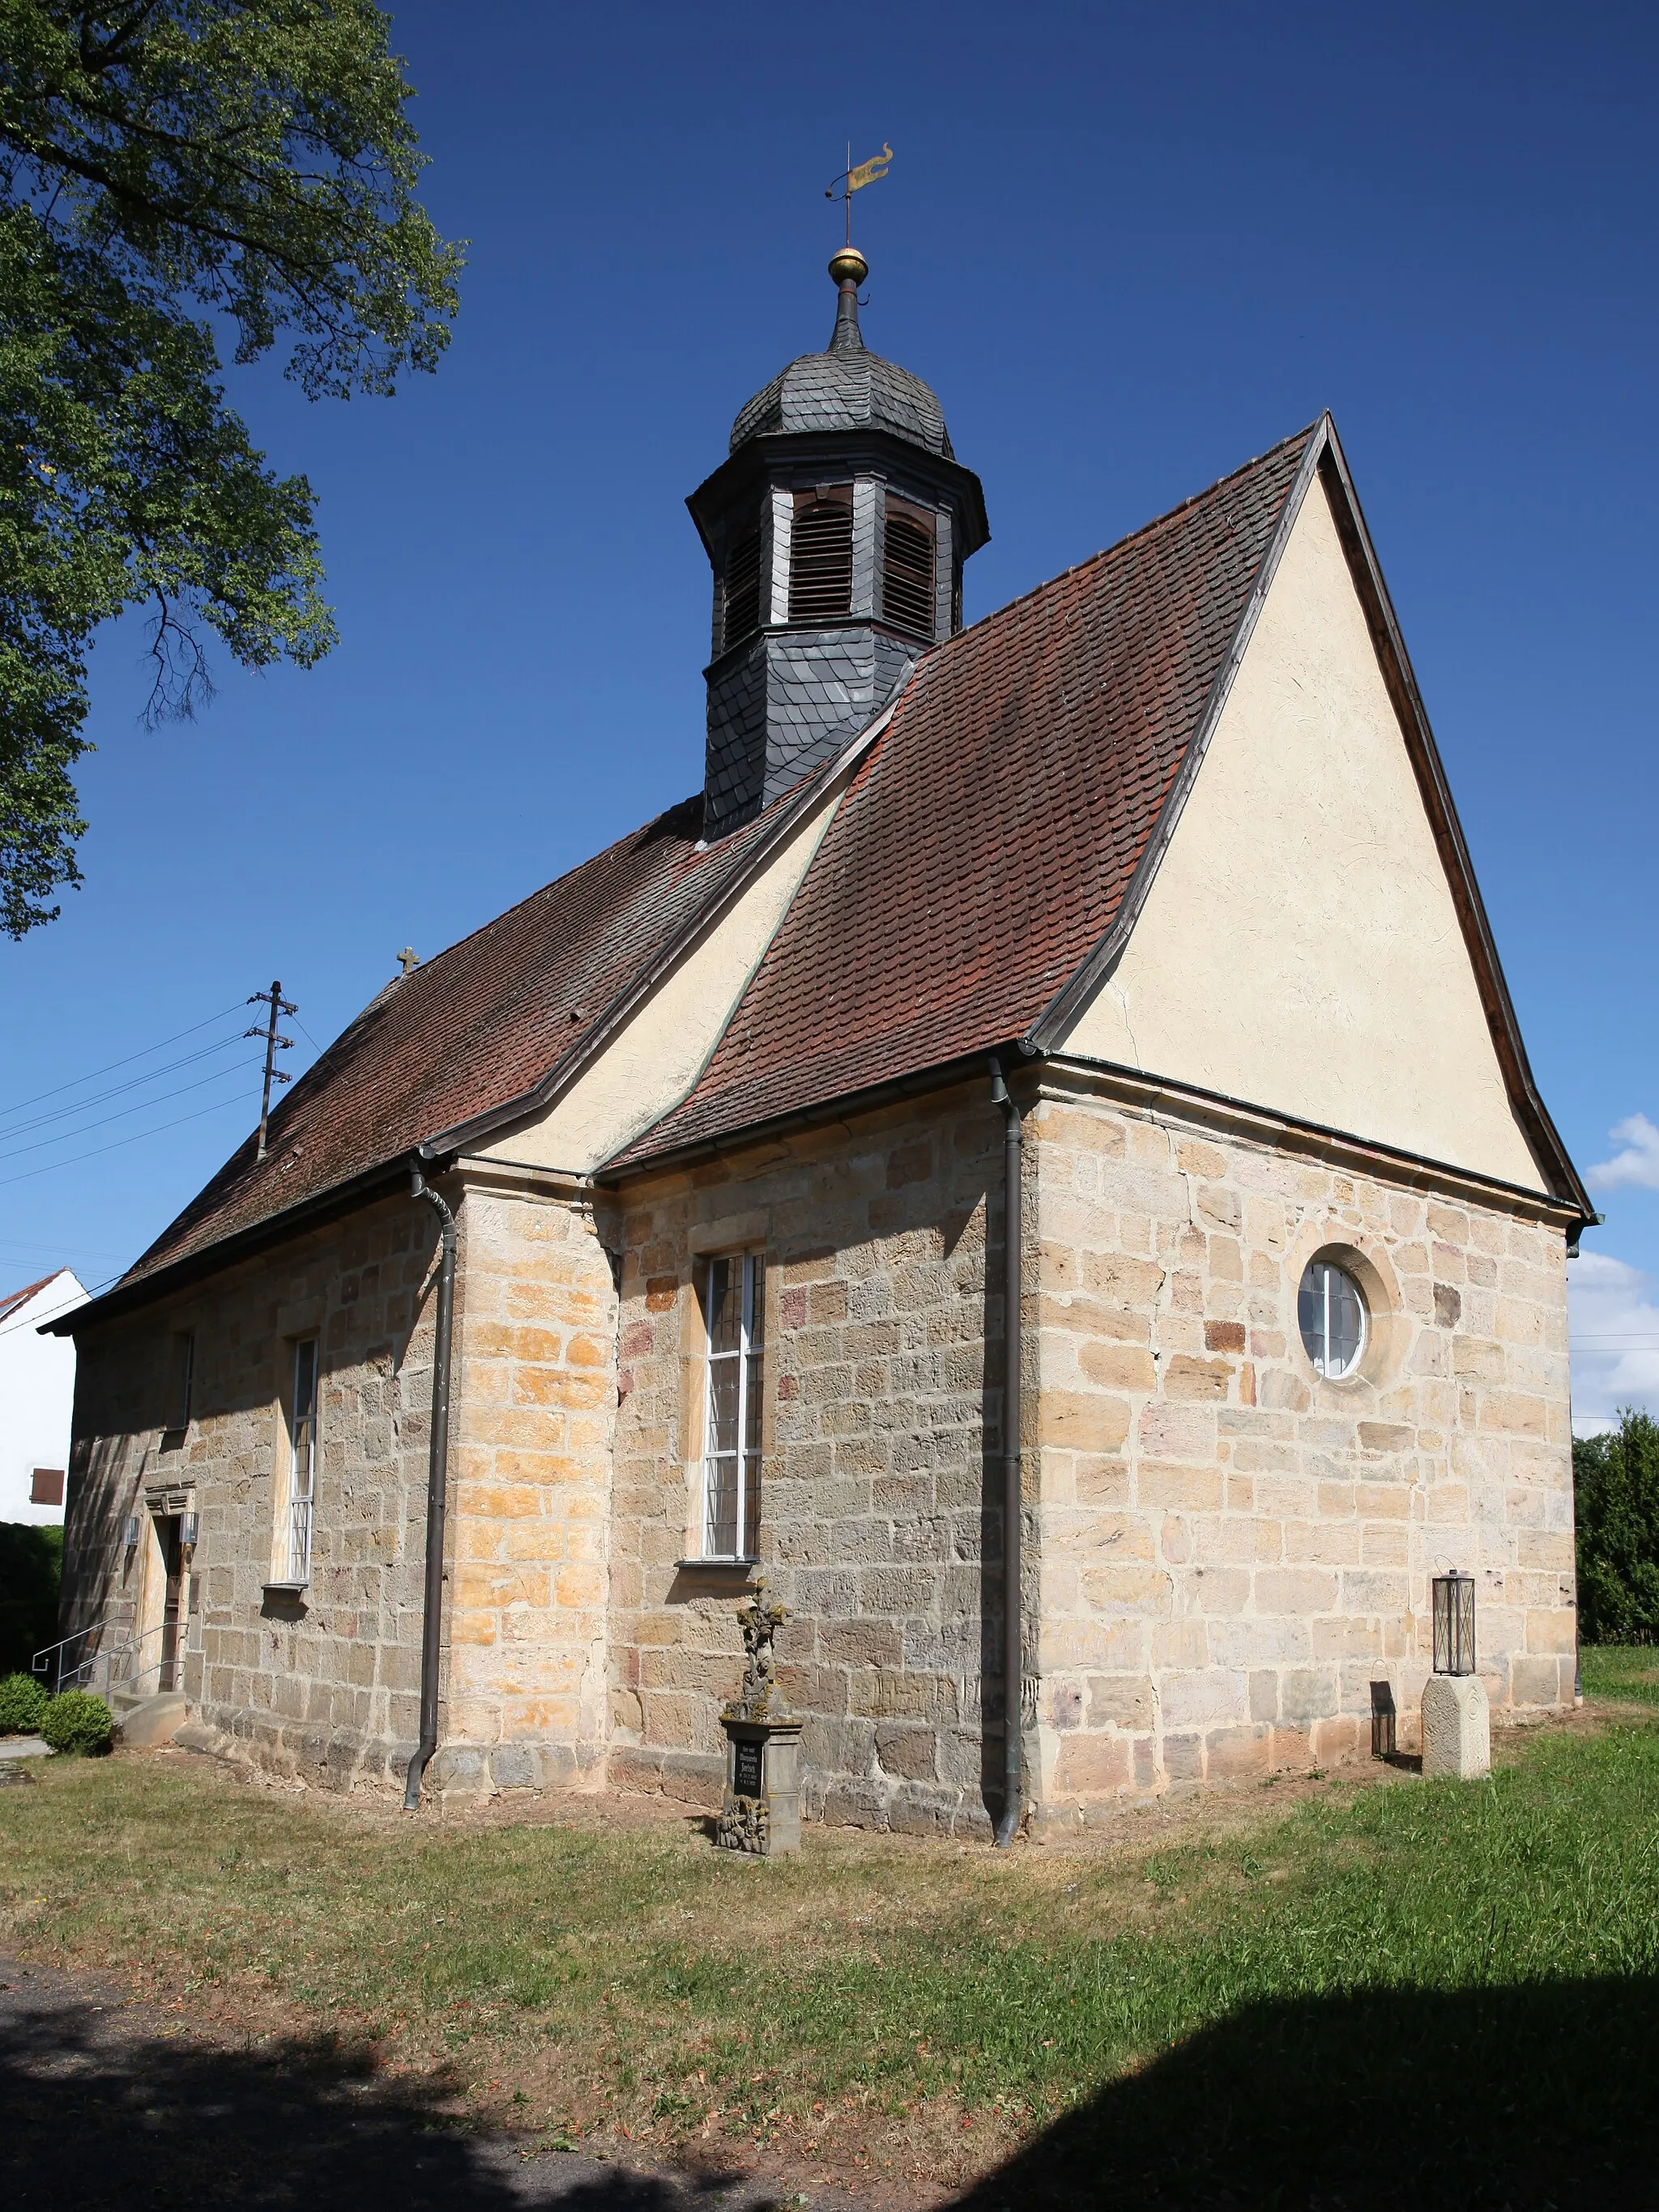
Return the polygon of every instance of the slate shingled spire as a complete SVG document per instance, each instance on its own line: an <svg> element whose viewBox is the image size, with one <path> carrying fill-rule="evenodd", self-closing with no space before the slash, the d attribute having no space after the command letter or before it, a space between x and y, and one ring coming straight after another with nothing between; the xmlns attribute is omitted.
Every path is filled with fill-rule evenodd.
<svg viewBox="0 0 1659 2212"><path fill-rule="evenodd" d="M726 460L687 501L714 568L713 657L709 664L704 830L712 840L738 826L855 734L896 695L923 653L960 627L962 563L989 537L979 479L956 462L938 398L923 380L867 349L860 325L858 289L869 273L862 255L847 246L829 264L838 289L836 319L826 349L794 360L738 412Z"/></svg>

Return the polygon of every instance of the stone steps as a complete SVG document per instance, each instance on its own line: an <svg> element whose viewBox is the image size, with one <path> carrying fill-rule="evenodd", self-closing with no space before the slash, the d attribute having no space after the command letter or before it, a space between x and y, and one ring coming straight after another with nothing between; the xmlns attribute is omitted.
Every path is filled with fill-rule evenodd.
<svg viewBox="0 0 1659 2212"><path fill-rule="evenodd" d="M145 1693L117 1690L109 1701L115 1718L118 1741L125 1748L143 1748L170 1742L186 1717L186 1698L182 1692Z"/></svg>

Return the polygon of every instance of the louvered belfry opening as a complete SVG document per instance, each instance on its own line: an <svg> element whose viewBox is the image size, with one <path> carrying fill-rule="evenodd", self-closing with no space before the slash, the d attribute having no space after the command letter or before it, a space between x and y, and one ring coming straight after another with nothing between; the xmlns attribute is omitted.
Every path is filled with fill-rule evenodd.
<svg viewBox="0 0 1659 2212"><path fill-rule="evenodd" d="M883 578L883 610L886 620L896 627L931 638L935 629L935 536L931 522L890 501L887 511Z"/></svg>
<svg viewBox="0 0 1659 2212"><path fill-rule="evenodd" d="M703 836L712 844L750 821L836 755L896 696L922 654L959 626L958 573L989 535L980 482L956 459L936 393L916 375L870 350L860 330L859 287L868 270L862 256L843 245L829 265L836 295L836 323L823 352L798 354L737 413L723 459L687 501L711 565Z"/></svg>
<svg viewBox="0 0 1659 2212"><path fill-rule="evenodd" d="M723 644L727 648L752 635L761 625L761 536L757 530L738 539L729 551L726 572Z"/></svg>
<svg viewBox="0 0 1659 2212"><path fill-rule="evenodd" d="M793 520L790 551L790 587L789 616L791 623L809 626L848 617L851 611L853 568L853 513L850 497L819 495L799 504Z"/></svg>

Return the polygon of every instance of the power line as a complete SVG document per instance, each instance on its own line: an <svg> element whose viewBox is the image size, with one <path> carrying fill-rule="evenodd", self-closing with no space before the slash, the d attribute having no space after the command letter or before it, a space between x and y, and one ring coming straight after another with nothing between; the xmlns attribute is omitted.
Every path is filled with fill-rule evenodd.
<svg viewBox="0 0 1659 2212"><path fill-rule="evenodd" d="M31 1314L25 1317L14 1317L0 1326L0 1339L20 1329L39 1328L41 1322L79 1309L81 1303L88 1302L118 1280L126 1271L124 1267L87 1291L85 1300L66 1300L42 1314Z"/></svg>
<svg viewBox="0 0 1659 2212"><path fill-rule="evenodd" d="M108 1116L9 1151L0 1151L0 1165L32 1151L76 1139L81 1135L123 1119L131 1115L187 1094L208 1085L222 1081L228 1075L240 1074L245 1066L258 1066L258 1060L219 1070L167 1093L122 1109Z"/></svg>
<svg viewBox="0 0 1659 2212"><path fill-rule="evenodd" d="M243 1001L238 1003L140 1051L94 1071L82 1077L52 1088L0 1109L0 1118L90 1081L103 1074L145 1057L232 1014L240 1012Z"/></svg>
<svg viewBox="0 0 1659 2212"><path fill-rule="evenodd" d="M0 1127L0 1143L53 1121L69 1119L125 1092L136 1089L243 1041L240 1036L233 1035L141 1076L131 1079L70 1105L57 1108L7 1127ZM131 1110L142 1110L142 1103Z"/></svg>
<svg viewBox="0 0 1659 2212"><path fill-rule="evenodd" d="M112 1259L121 1256L108 1248L92 1248L54 1243L50 1244L32 1241L0 1238L0 1251L33 1252L59 1255L79 1254L83 1258L105 1257Z"/></svg>
<svg viewBox="0 0 1659 2212"><path fill-rule="evenodd" d="M222 1101L149 1130L143 1131L59 1162L46 1164L18 1176L0 1179L0 1188L70 1165L163 1132L240 1102L238 1097Z"/></svg>

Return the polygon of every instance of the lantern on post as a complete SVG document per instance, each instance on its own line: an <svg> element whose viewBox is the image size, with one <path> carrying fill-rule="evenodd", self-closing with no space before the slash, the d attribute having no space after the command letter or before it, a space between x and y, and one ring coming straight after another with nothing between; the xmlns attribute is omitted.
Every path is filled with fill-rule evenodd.
<svg viewBox="0 0 1659 2212"><path fill-rule="evenodd" d="M1437 1675L1467 1676L1475 1673L1476 1659L1474 1578L1455 1571L1431 1579L1433 1640L1433 1668Z"/></svg>
<svg viewBox="0 0 1659 2212"><path fill-rule="evenodd" d="M1392 1685L1388 1680L1371 1681L1371 1750L1373 1757L1386 1760L1395 1759L1397 1753L1397 1713Z"/></svg>

